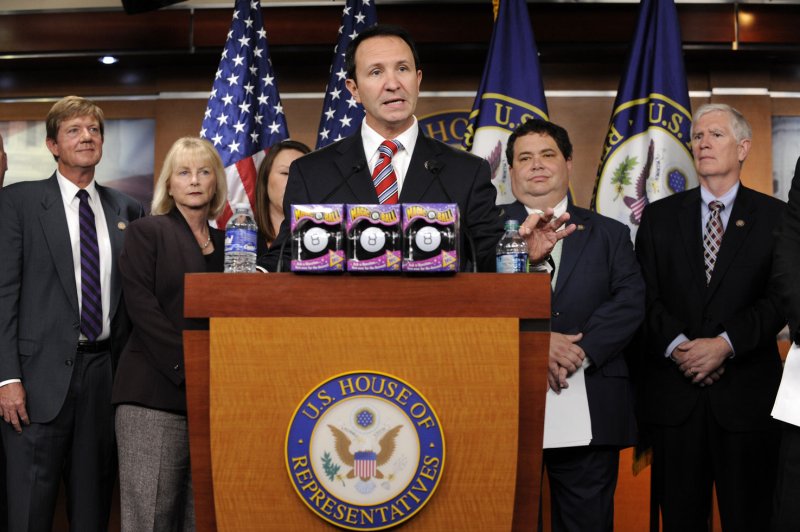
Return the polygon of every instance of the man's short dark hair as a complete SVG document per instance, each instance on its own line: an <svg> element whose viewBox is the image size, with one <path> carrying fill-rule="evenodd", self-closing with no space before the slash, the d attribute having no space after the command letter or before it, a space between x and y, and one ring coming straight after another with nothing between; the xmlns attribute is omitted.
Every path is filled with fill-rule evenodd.
<svg viewBox="0 0 800 532"><path fill-rule="evenodd" d="M535 134L546 135L553 138L562 154L566 160L571 159L573 148L567 132L564 128L554 123L540 119L531 119L519 125L509 137L507 142L506 155L509 167L513 167L514 145L517 138L523 136L530 134Z"/></svg>
<svg viewBox="0 0 800 532"><path fill-rule="evenodd" d="M352 79L356 81L356 70L355 57L357 49L361 43L370 38L379 37L397 37L403 40L410 48L413 56L415 71L420 70L420 62L418 53L414 42L409 33L403 28L399 26L377 24L364 30L348 44L345 54L345 66L347 73L347 78Z"/></svg>

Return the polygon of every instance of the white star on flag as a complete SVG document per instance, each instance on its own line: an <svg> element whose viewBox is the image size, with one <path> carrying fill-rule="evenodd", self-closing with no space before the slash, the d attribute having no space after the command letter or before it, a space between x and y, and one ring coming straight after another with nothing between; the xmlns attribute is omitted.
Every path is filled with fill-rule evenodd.
<svg viewBox="0 0 800 532"><path fill-rule="evenodd" d="M238 203L247 203L254 206L257 169L269 147L287 138L288 132L273 70L269 60L269 53L259 0L236 0L231 26L223 51L204 115L200 136L210 140L217 149L225 167L228 187L228 203L223 213L216 221L217 227L224 227L232 213L230 205Z"/></svg>
<svg viewBox="0 0 800 532"><path fill-rule="evenodd" d="M324 104L319 126L316 148L320 148L352 134L359 128L364 115L363 107L359 104L350 106L349 101L356 102L353 98L346 99L350 94L345 85L347 75L344 60L344 52L351 40L363 30L377 23L376 7L367 0L347 0L342 13L341 26L338 31L338 38L330 71L331 77L327 86Z"/></svg>

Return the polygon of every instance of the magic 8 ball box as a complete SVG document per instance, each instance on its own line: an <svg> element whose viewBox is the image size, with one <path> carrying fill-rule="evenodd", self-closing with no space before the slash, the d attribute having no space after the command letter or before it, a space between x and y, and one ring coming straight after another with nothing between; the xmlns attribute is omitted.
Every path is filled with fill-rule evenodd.
<svg viewBox="0 0 800 532"><path fill-rule="evenodd" d="M342 272L344 268L345 254L343 232L343 204L292 204L291 209L290 229L291 233L291 271L296 272Z"/></svg>
<svg viewBox="0 0 800 532"><path fill-rule="evenodd" d="M346 216L345 225L347 240L347 270L353 272L401 272L402 251L401 240L401 206L395 205L347 204L346 209Z"/></svg>
<svg viewBox="0 0 800 532"><path fill-rule="evenodd" d="M436 203L432 204L414 203L402 204L403 246L403 272L457 272L459 268L459 213L457 204Z"/></svg>

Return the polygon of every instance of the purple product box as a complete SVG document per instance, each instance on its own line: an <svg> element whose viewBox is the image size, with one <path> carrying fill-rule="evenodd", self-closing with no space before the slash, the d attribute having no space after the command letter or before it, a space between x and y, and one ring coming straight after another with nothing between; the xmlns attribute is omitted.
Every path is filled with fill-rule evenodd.
<svg viewBox="0 0 800 532"><path fill-rule="evenodd" d="M343 231L343 204L292 204L291 209L290 229L291 233L291 272L343 272L345 259Z"/></svg>
<svg viewBox="0 0 800 532"><path fill-rule="evenodd" d="M432 204L414 203L402 204L403 216L402 220L403 230L403 260L402 269L406 272L459 272L459 212L457 204L436 203Z"/></svg>
<svg viewBox="0 0 800 532"><path fill-rule="evenodd" d="M401 238L401 214L400 205L360 204L347 204L346 209L345 228L348 246L347 259L347 270L353 272L400 272L402 259Z"/></svg>

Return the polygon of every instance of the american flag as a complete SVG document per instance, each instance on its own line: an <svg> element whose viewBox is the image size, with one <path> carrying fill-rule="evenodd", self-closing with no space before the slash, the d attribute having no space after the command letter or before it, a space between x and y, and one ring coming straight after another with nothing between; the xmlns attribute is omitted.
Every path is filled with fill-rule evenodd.
<svg viewBox="0 0 800 532"><path fill-rule="evenodd" d="M217 149L226 168L228 191L228 204L223 213L216 221L218 227L224 227L232 213L230 205L248 202L252 208L255 204L255 190L258 167L269 147L287 138L288 132L284 114L269 56L267 37L262 18L260 0L236 0L232 21L204 115L200 137L210 140Z"/></svg>
<svg viewBox="0 0 800 532"><path fill-rule="evenodd" d="M345 86L347 76L344 59L345 52L350 41L354 38L363 30L377 23L377 14L373 0L346 0L346 4L343 10L341 26L338 31L339 35L331 67L331 77L327 86L319 128L316 148L318 149L348 136L355 132L360 125L364 115L363 107L357 103Z"/></svg>

